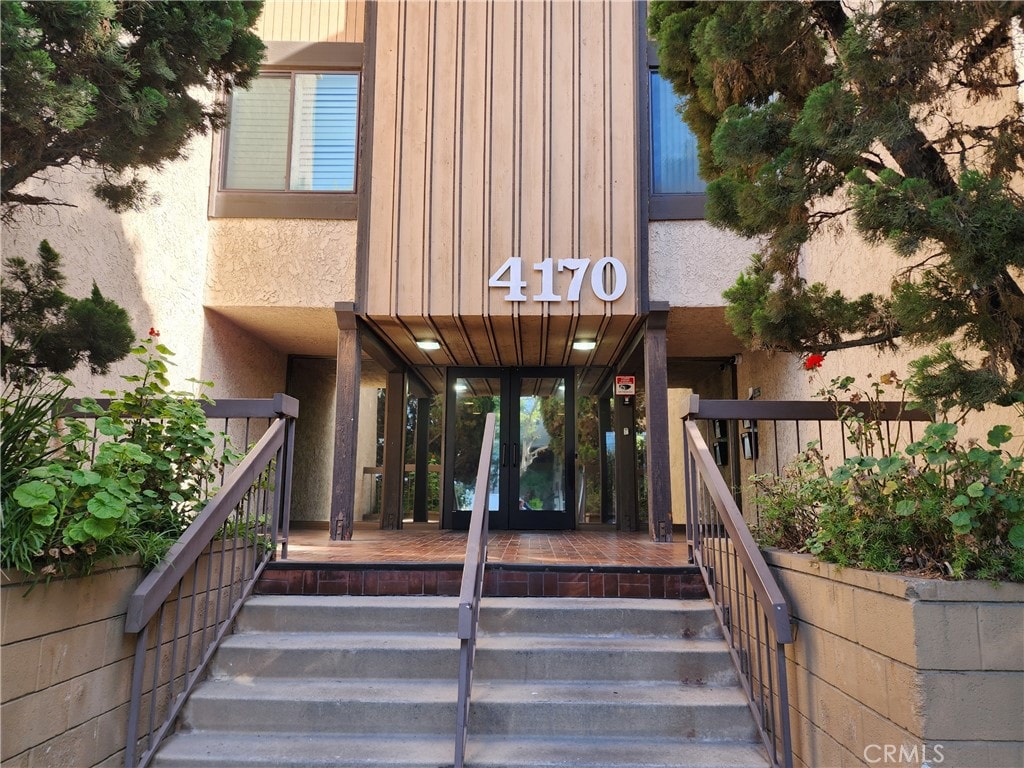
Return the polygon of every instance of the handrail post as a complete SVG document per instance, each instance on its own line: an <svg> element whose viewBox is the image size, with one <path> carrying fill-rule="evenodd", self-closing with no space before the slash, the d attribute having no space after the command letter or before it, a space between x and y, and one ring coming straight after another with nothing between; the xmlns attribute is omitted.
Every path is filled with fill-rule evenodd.
<svg viewBox="0 0 1024 768"><path fill-rule="evenodd" d="M486 417L478 467L473 506L467 539L467 547L460 592L458 612L458 637L460 641L460 651L454 768L464 768L465 750L468 737L468 721L480 602L487 556L487 541L489 514L489 489L490 468L496 422L496 415L490 412Z"/></svg>
<svg viewBox="0 0 1024 768"><path fill-rule="evenodd" d="M127 724L125 763L128 768L146 768L172 727L189 694L200 681L221 641L231 632L234 621L276 550L276 535L281 525L287 543L295 421L298 414L298 400L280 393L272 399L223 401L204 406L208 418L271 420L268 427L155 568L143 580L130 597L126 608L125 633L137 635ZM166 644L172 661L164 674L158 661L152 665L152 678L147 680L147 655L159 660ZM196 655L186 650L180 676L176 671L178 641L183 639L189 650L197 636L199 641ZM161 617L165 606L171 606L174 621L166 627ZM142 702L149 696L148 724L142 720ZM191 596L182 593L182 583L191 578ZM193 611L184 623L178 620L179 610ZM198 587L202 569L206 574L205 588ZM214 557L219 558L219 573L215 576ZM179 627L187 626L186 635L179 637ZM226 592L225 608L221 610L221 597Z"/></svg>

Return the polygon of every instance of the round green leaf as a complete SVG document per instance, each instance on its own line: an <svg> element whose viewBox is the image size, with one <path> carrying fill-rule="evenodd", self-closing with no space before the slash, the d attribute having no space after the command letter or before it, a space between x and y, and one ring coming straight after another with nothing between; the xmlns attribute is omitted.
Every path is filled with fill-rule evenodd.
<svg viewBox="0 0 1024 768"><path fill-rule="evenodd" d="M126 430L123 426L115 422L108 416L104 416L96 419L96 426L98 431L105 436L115 437L119 437L125 434Z"/></svg>
<svg viewBox="0 0 1024 768"><path fill-rule="evenodd" d="M119 518L123 515L127 508L125 502L106 491L101 491L89 500L87 507L90 513L97 518L108 519L115 519Z"/></svg>
<svg viewBox="0 0 1024 768"><path fill-rule="evenodd" d="M85 486L99 484L102 478L100 474L91 470L79 469L72 471L71 476L72 482L79 486Z"/></svg>
<svg viewBox="0 0 1024 768"><path fill-rule="evenodd" d="M976 481L968 486L966 490L969 497L974 498L979 498L983 496L985 489L984 484L979 481Z"/></svg>
<svg viewBox="0 0 1024 768"><path fill-rule="evenodd" d="M954 526L958 533L964 533L969 532L972 526L972 517L970 513L966 511L960 511L949 516L949 520Z"/></svg>
<svg viewBox="0 0 1024 768"><path fill-rule="evenodd" d="M896 514L903 516L907 516L911 515L915 512L916 506L915 502L909 499L905 499L898 502L895 507Z"/></svg>
<svg viewBox="0 0 1024 768"><path fill-rule="evenodd" d="M103 519L94 517L84 520L82 526L83 530L93 538L98 540L106 538L113 534L116 528L116 521L112 519Z"/></svg>
<svg viewBox="0 0 1024 768"><path fill-rule="evenodd" d="M52 525L57 515L57 509L52 505L41 506L34 508L32 512L32 520L33 524L42 527L48 527Z"/></svg>
<svg viewBox="0 0 1024 768"><path fill-rule="evenodd" d="M1008 536L1009 542L1014 546L1020 548L1024 548L1024 523L1013 526L1010 530Z"/></svg>
<svg viewBox="0 0 1024 768"><path fill-rule="evenodd" d="M1008 425L997 425L990 430L987 437L989 446L997 447L1009 441L1012 437L1012 433Z"/></svg>
<svg viewBox="0 0 1024 768"><path fill-rule="evenodd" d="M15 499L22 507L31 508L42 507L48 505L50 501L54 499L56 495L56 490L50 485L38 480L34 480L18 486L14 491L13 495Z"/></svg>
<svg viewBox="0 0 1024 768"><path fill-rule="evenodd" d="M958 429L957 424L945 423L932 423L927 426L925 430L925 434L938 439L944 442L951 440L956 436Z"/></svg>

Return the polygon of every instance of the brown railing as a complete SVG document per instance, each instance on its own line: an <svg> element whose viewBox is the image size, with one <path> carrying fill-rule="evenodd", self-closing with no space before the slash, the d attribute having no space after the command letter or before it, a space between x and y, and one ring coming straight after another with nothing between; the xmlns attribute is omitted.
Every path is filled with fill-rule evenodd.
<svg viewBox="0 0 1024 768"><path fill-rule="evenodd" d="M901 403L849 403L762 401L704 401L693 395L684 423L686 525L692 561L700 568L763 741L774 767L792 768L792 755L785 646L793 640L788 605L752 536L737 501L742 495L738 469L740 456L754 473L781 473L788 462L814 441L838 463L851 451L850 415L859 414L877 424L881 450L913 439L913 422L929 420L927 413L905 409ZM756 505L748 503L748 517L757 518ZM733 488L726 482L727 467Z"/></svg>
<svg viewBox="0 0 1024 768"><path fill-rule="evenodd" d="M491 413L486 416L470 523L460 593L458 615L458 635L460 642L459 678L456 717L455 768L463 768L468 734L468 723L479 612L487 555L490 471L495 428L495 414Z"/></svg>
<svg viewBox="0 0 1024 768"><path fill-rule="evenodd" d="M286 556L295 421L298 414L298 401L280 393L269 400L221 401L206 408L209 419L225 419L225 428L247 442L256 420L269 420L269 425L240 463L228 473L223 485L169 551L158 567L147 576L129 599L125 632L137 635L127 734L125 766L148 766L163 738L167 735L191 691L203 676L208 663L269 560L274 556L279 540Z"/></svg>

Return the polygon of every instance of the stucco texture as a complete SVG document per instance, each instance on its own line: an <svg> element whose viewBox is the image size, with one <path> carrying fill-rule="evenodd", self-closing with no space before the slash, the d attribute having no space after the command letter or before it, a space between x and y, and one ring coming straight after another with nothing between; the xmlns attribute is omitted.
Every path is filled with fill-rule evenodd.
<svg viewBox="0 0 1024 768"><path fill-rule="evenodd" d="M716 228L704 221L664 221L650 223L648 231L649 241L649 292L652 301L667 301L673 307L724 307L722 291L731 285L742 270L746 268L757 247L753 242Z"/></svg>
<svg viewBox="0 0 1024 768"><path fill-rule="evenodd" d="M142 339L151 327L160 331L160 341L175 353L169 376L173 388L192 389L189 379L214 381L213 397L225 397L243 391L265 396L284 387L283 357L233 324L207 325L203 304L209 247L207 209L211 140L203 136L191 145L186 159L168 163L161 171L147 174L153 201L142 210L115 214L93 197L89 189L95 176L86 171L66 170L52 174L49 183L32 188L67 201L72 207L36 207L23 210L2 232L3 255L34 259L39 242L45 238L62 256L68 294L78 297L87 295L94 280L104 295L127 309L135 333ZM138 362L131 357L114 365L106 376L92 376L84 366L73 372L74 395L96 394L103 389L120 389L122 374L137 372ZM252 366L248 370L236 367L240 357Z"/></svg>

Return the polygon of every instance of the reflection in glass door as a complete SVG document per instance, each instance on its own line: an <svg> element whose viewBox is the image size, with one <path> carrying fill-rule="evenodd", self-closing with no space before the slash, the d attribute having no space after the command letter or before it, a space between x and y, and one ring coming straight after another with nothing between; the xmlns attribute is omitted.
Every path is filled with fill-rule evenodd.
<svg viewBox="0 0 1024 768"><path fill-rule="evenodd" d="M502 443L504 434L501 411L502 375L487 376L450 376L446 412L446 422L445 509L451 509L451 520L445 527L468 529L475 496L475 485L486 416L491 411L497 414L494 446L492 453L488 500L491 528L504 529L508 527L507 514L499 506L501 484L503 479Z"/></svg>
<svg viewBox="0 0 1024 768"><path fill-rule="evenodd" d="M491 484L488 497L491 530L560 530L574 527L573 509L575 440L572 369L536 369L509 370L449 369L446 414L443 528L468 529L474 497L475 479L486 413L499 414L491 468Z"/></svg>
<svg viewBox="0 0 1024 768"><path fill-rule="evenodd" d="M520 375L514 378L515 392L511 418L511 477L515 502L509 512L511 529L565 529L573 527L569 511L571 473L566 469L573 464L567 460L566 435L575 433L566 406L565 378L555 376L537 377Z"/></svg>

